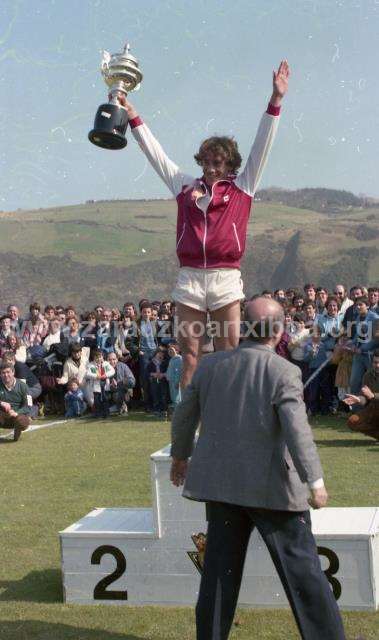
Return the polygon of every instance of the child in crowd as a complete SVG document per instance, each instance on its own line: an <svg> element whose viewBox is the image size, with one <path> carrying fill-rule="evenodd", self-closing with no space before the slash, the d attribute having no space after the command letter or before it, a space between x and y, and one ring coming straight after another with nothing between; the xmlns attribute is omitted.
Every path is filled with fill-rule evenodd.
<svg viewBox="0 0 379 640"><path fill-rule="evenodd" d="M165 350L162 348L158 348L153 357L147 366L146 372L148 377L149 385L149 390L151 395L154 415L159 418L166 417L167 405L167 384L165 375L167 368L167 363L165 363Z"/></svg>
<svg viewBox="0 0 379 640"><path fill-rule="evenodd" d="M174 407L181 402L181 392L179 383L181 376L183 363L182 362L182 357L179 353L178 345L171 343L168 347L169 364L165 375L168 382L171 402Z"/></svg>
<svg viewBox="0 0 379 640"><path fill-rule="evenodd" d="M293 322L295 326L295 331L290 335L290 339L288 344L288 348L291 357L291 361L301 369L303 385L306 381L308 372L308 364L304 360L304 356L305 346L308 340L310 332L310 329L305 326L306 319L304 314L300 313L296 313L293 318Z"/></svg>
<svg viewBox="0 0 379 640"><path fill-rule="evenodd" d="M110 387L109 380L111 377L115 375L115 371L109 362L105 361L101 349L94 348L91 353L91 360L88 365L86 373L86 376L88 391L93 393L94 407L94 418L107 418L109 415L109 403L108 392Z"/></svg>
<svg viewBox="0 0 379 640"><path fill-rule="evenodd" d="M65 418L71 418L80 417L84 412L86 408L86 404L84 400L84 396L82 391L79 386L79 382L77 378L71 378L68 382L67 387L67 391L64 397L65 411Z"/></svg>

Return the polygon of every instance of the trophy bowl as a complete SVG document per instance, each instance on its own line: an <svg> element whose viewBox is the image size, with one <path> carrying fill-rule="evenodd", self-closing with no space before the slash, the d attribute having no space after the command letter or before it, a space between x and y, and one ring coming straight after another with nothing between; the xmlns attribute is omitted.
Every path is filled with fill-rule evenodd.
<svg viewBox="0 0 379 640"><path fill-rule="evenodd" d="M88 137L93 144L102 148L115 150L124 148L128 143L125 135L128 123L128 115L126 109L119 103L117 96L121 94L127 95L131 91L139 89L143 76L139 68L138 60L129 53L130 47L126 44L123 51L112 55L104 50L101 70L103 78L109 89L109 102L100 105L96 114L93 129L89 132Z"/></svg>

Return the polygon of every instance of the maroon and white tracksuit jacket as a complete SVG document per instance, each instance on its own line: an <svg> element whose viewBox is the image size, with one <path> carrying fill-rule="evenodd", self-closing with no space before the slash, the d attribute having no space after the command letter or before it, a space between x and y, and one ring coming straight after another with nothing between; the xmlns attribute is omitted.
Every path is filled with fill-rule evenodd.
<svg viewBox="0 0 379 640"><path fill-rule="evenodd" d="M178 205L177 230L177 253L181 267L187 267L203 269L224 268L240 268L240 262L245 250L247 227L253 198L261 177L278 127L280 107L275 107L269 104L267 111L263 115L245 167L238 176L231 176L215 183L210 191L202 178L197 179L183 173L167 156L145 123L139 116L129 121L134 136L150 163L176 198Z"/></svg>

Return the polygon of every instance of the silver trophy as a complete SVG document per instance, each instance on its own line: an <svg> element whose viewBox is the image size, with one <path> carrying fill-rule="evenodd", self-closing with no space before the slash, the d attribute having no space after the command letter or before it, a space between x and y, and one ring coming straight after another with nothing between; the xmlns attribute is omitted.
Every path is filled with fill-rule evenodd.
<svg viewBox="0 0 379 640"><path fill-rule="evenodd" d="M139 89L143 76L139 68L138 60L130 53L130 45L126 44L122 53L110 54L104 50L101 71L105 82L109 88L109 102L101 105L98 109L95 118L94 127L88 135L89 140L97 146L108 149L122 149L128 144L125 135L128 122L128 117L126 109L120 105L117 96L120 92L126 95L131 91Z"/></svg>

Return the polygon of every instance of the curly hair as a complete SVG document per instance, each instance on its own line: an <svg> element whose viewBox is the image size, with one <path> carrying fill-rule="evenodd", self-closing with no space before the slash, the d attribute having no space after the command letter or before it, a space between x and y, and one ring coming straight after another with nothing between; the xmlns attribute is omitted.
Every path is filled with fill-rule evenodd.
<svg viewBox="0 0 379 640"><path fill-rule="evenodd" d="M239 152L237 143L233 138L225 136L213 136L203 141L200 146L198 153L193 157L201 167L206 156L209 152L222 155L225 159L229 169L232 173L236 173L240 167L242 162L241 156Z"/></svg>

